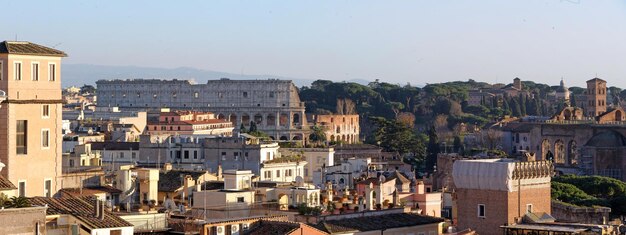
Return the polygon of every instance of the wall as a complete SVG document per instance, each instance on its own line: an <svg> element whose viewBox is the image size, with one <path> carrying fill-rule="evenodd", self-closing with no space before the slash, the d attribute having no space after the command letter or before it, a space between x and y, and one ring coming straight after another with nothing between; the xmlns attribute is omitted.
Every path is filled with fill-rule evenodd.
<svg viewBox="0 0 626 235"><path fill-rule="evenodd" d="M37 223L39 223L39 234L45 235L46 213L46 208L42 207L27 207L25 208L9 208L0 210L0 234L37 234L36 231Z"/></svg>
<svg viewBox="0 0 626 235"><path fill-rule="evenodd" d="M605 224L609 219L609 214L612 208L604 207L582 207L571 205L564 204L556 201L552 201L552 212L551 214L557 221L562 222L580 223L587 224Z"/></svg>

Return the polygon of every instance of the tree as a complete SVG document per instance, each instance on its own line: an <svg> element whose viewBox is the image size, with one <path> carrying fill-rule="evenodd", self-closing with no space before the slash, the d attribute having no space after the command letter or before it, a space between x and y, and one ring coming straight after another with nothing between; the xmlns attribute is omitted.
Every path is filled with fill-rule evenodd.
<svg viewBox="0 0 626 235"><path fill-rule="evenodd" d="M411 128L413 128L415 124L415 116L413 113L407 112L402 112L397 115L396 120L401 123Z"/></svg>
<svg viewBox="0 0 626 235"><path fill-rule="evenodd" d="M496 149L501 143L503 134L501 133L503 132L493 129L489 129L483 132L483 138L485 141L485 147L489 149Z"/></svg>
<svg viewBox="0 0 626 235"><path fill-rule="evenodd" d="M256 122L252 121L250 121L250 127L249 132L256 132L257 130L257 126Z"/></svg>
<svg viewBox="0 0 626 235"><path fill-rule="evenodd" d="M434 126L431 126L428 132L428 144L427 149L426 166L426 172L433 172L437 160L437 156L440 152L440 147L439 145L437 133Z"/></svg>
<svg viewBox="0 0 626 235"><path fill-rule="evenodd" d="M454 152L459 153L463 152L462 151L462 146L463 148L462 144L461 137L457 135L454 138L454 142L453 146L454 148Z"/></svg>
<svg viewBox="0 0 626 235"><path fill-rule="evenodd" d="M323 142L327 140L327 136L326 136L324 128L316 125L315 125L310 129L312 130L310 135L309 136L309 140L313 141L314 142Z"/></svg>
<svg viewBox="0 0 626 235"><path fill-rule="evenodd" d="M395 120L390 120L380 117L371 118L377 128L375 131L375 139L381 148L388 152L396 152L403 156L407 154L413 157L423 158L424 152L424 145L412 130L411 128L404 124Z"/></svg>
<svg viewBox="0 0 626 235"><path fill-rule="evenodd" d="M247 129L245 127L243 123L240 125L239 131L240 129L240 133L247 133Z"/></svg>

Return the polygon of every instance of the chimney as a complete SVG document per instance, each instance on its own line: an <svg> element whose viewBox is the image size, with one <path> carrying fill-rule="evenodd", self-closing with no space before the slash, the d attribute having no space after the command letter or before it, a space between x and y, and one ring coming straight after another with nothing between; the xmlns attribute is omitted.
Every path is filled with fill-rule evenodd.
<svg viewBox="0 0 626 235"><path fill-rule="evenodd" d="M104 220L105 216L105 207L104 202L102 202L100 203L99 212L99 217L97 217L101 220Z"/></svg>
<svg viewBox="0 0 626 235"><path fill-rule="evenodd" d="M100 216L100 206L101 208L100 200L96 199L95 201L94 210L94 217L99 218Z"/></svg>

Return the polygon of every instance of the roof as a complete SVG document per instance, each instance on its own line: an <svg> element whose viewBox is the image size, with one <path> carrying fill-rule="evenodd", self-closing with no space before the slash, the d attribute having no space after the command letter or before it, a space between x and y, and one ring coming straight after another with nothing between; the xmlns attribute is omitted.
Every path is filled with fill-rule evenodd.
<svg viewBox="0 0 626 235"><path fill-rule="evenodd" d="M400 181L395 183L411 183L411 181L400 172L398 170L394 170L387 178L387 180L391 180L394 179L398 181Z"/></svg>
<svg viewBox="0 0 626 235"><path fill-rule="evenodd" d="M373 178L370 178L357 182L357 184L361 184L370 185L368 184L373 183L375 185L379 185L380 183L380 182L379 178L371 177ZM385 178L385 183L396 179L389 178Z"/></svg>
<svg viewBox="0 0 626 235"><path fill-rule="evenodd" d="M184 177L185 175L189 175L195 180L199 179L198 178L203 175L208 173L204 171L175 170L171 170L166 172L160 172L159 175L158 187L158 191L163 192L174 192L182 187L183 187L183 183L180 177Z"/></svg>
<svg viewBox="0 0 626 235"><path fill-rule="evenodd" d="M528 230L535 231L548 231L557 232L578 233L588 231L589 231L589 229L576 226L565 226L561 225L543 224L512 224L514 225L501 226L501 228L516 229Z"/></svg>
<svg viewBox="0 0 626 235"><path fill-rule="evenodd" d="M588 80L587 83L594 82L602 82L606 83L606 81L602 79L595 77L595 78Z"/></svg>
<svg viewBox="0 0 626 235"><path fill-rule="evenodd" d="M33 43L21 41L4 41L0 43L0 53L5 54L35 55L47 56L51 56L66 57L67 55L65 52Z"/></svg>
<svg viewBox="0 0 626 235"><path fill-rule="evenodd" d="M607 147L619 148L620 147L626 147L626 138L620 133L614 130L607 130L609 131L602 132L593 136L585 145L585 146L596 147L606 148Z"/></svg>
<svg viewBox="0 0 626 235"><path fill-rule="evenodd" d="M93 150L139 150L139 142L114 142L109 141L105 142L90 142L92 151Z"/></svg>
<svg viewBox="0 0 626 235"><path fill-rule="evenodd" d="M115 194L119 194L123 192L122 191L118 189L108 186L91 186L93 187L75 188L65 188L60 190L75 196L86 195L93 195L103 193Z"/></svg>
<svg viewBox="0 0 626 235"><path fill-rule="evenodd" d="M46 213L48 215L71 215L92 229L102 228L134 227L132 224L106 210L104 212L104 218L100 219L94 215L94 206L96 198L94 197L83 197L67 196L69 197L57 198L41 197L27 198L31 205L48 206Z"/></svg>
<svg viewBox="0 0 626 235"><path fill-rule="evenodd" d="M429 224L440 223L444 221L444 219L435 217L405 213L398 213L396 214L390 214L375 216L360 217L343 219L322 221L316 225L317 228L328 233L355 232L373 231L386 229L415 226Z"/></svg>
<svg viewBox="0 0 626 235"><path fill-rule="evenodd" d="M5 176L0 175L0 190L8 190L17 189L17 187L10 181L4 177Z"/></svg>
<svg viewBox="0 0 626 235"><path fill-rule="evenodd" d="M264 234L273 235L283 235L290 234L295 231L301 227L308 227L312 229L318 233L316 234L329 234L318 229L302 223L293 222L285 221L277 221L261 220L258 226L243 234L250 235L266 235ZM310 231L307 231L307 234L310 234Z"/></svg>

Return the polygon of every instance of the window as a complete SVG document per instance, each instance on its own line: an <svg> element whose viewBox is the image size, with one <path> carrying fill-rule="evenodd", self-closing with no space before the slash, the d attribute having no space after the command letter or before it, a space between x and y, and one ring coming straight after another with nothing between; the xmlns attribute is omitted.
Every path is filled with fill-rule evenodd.
<svg viewBox="0 0 626 235"><path fill-rule="evenodd" d="M269 96L271 98L275 97L274 96L274 92L272 91L270 91Z"/></svg>
<svg viewBox="0 0 626 235"><path fill-rule="evenodd" d="M119 154L119 158L124 158L124 152L120 152Z"/></svg>
<svg viewBox="0 0 626 235"><path fill-rule="evenodd" d="M190 151L186 150L184 152L184 159L189 159L189 152Z"/></svg>
<svg viewBox="0 0 626 235"><path fill-rule="evenodd" d="M46 105L48 104L42 106L42 117L45 118L49 118L50 114L50 105Z"/></svg>
<svg viewBox="0 0 626 235"><path fill-rule="evenodd" d="M248 93L247 92L243 92L243 97L246 98L248 97Z"/></svg>
<svg viewBox="0 0 626 235"><path fill-rule="evenodd" d="M485 205L483 204L478 204L478 209L477 213L478 217L483 218L485 217Z"/></svg>
<svg viewBox="0 0 626 235"><path fill-rule="evenodd" d="M31 65L31 77L32 81L38 81L39 79L39 63L33 62Z"/></svg>
<svg viewBox="0 0 626 235"><path fill-rule="evenodd" d="M272 174L271 173L273 172L269 171L265 171L265 173L264 174L266 179L272 178Z"/></svg>
<svg viewBox="0 0 626 235"><path fill-rule="evenodd" d="M222 154L222 159L223 161L226 160L226 152L222 152L221 156Z"/></svg>
<svg viewBox="0 0 626 235"><path fill-rule="evenodd" d="M48 79L50 81L56 81L56 64L49 64Z"/></svg>
<svg viewBox="0 0 626 235"><path fill-rule="evenodd" d="M196 159L198 159L198 154L197 150L194 150L193 154L193 158Z"/></svg>
<svg viewBox="0 0 626 235"><path fill-rule="evenodd" d="M48 129L42 129L41 134L41 144L42 148L48 148L51 146L49 145L50 139L50 130Z"/></svg>
<svg viewBox="0 0 626 235"><path fill-rule="evenodd" d="M131 158L134 159L136 158L136 152L132 152L131 154Z"/></svg>
<svg viewBox="0 0 626 235"><path fill-rule="evenodd" d="M25 194L26 188L26 181L18 181L18 196L20 197L24 197L27 195Z"/></svg>
<svg viewBox="0 0 626 235"><path fill-rule="evenodd" d="M276 170L276 177L280 177L280 170Z"/></svg>
<svg viewBox="0 0 626 235"><path fill-rule="evenodd" d="M16 123L16 150L17 154L27 154L27 121L25 120L18 120Z"/></svg>
<svg viewBox="0 0 626 235"><path fill-rule="evenodd" d="M44 182L44 193L45 197L51 197L51 180L47 179Z"/></svg>
<svg viewBox="0 0 626 235"><path fill-rule="evenodd" d="M237 161L239 156L239 152L235 152L233 153L234 157L234 161L235 159Z"/></svg>
<svg viewBox="0 0 626 235"><path fill-rule="evenodd" d="M244 199L244 197L237 197L237 201L238 203L242 203L245 202Z"/></svg>
<svg viewBox="0 0 626 235"><path fill-rule="evenodd" d="M307 177L308 175L308 168L304 168L304 176Z"/></svg>
<svg viewBox="0 0 626 235"><path fill-rule="evenodd" d="M199 93L198 92L194 92L194 98L197 98L195 99L199 98Z"/></svg>
<svg viewBox="0 0 626 235"><path fill-rule="evenodd" d="M526 213L532 213L533 210L531 209L533 209L533 205L531 204L527 204L526 207Z"/></svg>
<svg viewBox="0 0 626 235"><path fill-rule="evenodd" d="M22 80L22 63L20 62L15 62L14 65L14 76L15 80Z"/></svg>

